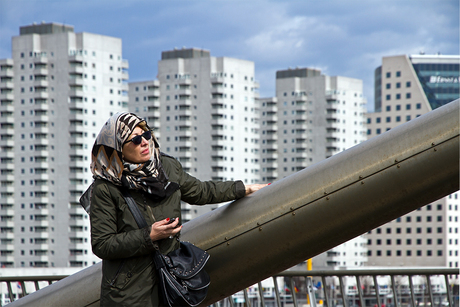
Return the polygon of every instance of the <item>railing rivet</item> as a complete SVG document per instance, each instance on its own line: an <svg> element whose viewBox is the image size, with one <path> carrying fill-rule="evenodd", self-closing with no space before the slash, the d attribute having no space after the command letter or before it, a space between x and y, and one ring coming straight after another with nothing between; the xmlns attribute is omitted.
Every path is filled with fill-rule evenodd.
<svg viewBox="0 0 460 307"><path fill-rule="evenodd" d="M326 200L329 200L329 197L326 197Z"/></svg>
<svg viewBox="0 0 460 307"><path fill-rule="evenodd" d="M398 164L397 167L398 168L402 167Z"/></svg>

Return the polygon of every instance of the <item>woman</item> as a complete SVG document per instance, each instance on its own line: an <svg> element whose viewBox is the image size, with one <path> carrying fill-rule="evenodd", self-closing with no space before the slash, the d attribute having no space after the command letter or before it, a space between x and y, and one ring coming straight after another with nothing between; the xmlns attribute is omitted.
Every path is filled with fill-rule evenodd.
<svg viewBox="0 0 460 307"><path fill-rule="evenodd" d="M145 121L132 113L117 113L108 120L97 137L92 150L91 169L95 179L91 199L91 236L93 253L103 260L100 306L160 306L157 279L153 262L154 241L158 242L161 252L165 254L179 247L179 242L174 238L180 234L181 227L180 206L181 201L199 205L229 201L243 197L261 188L266 185L245 185L240 181L216 182L202 182L186 173L178 161L160 152L158 142ZM127 189L140 208L149 226L140 230L121 193L121 189Z"/></svg>

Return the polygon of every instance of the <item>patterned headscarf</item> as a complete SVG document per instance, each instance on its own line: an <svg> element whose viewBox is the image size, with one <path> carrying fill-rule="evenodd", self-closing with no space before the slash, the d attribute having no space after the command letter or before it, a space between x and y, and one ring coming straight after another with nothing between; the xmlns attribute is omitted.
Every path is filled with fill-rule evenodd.
<svg viewBox="0 0 460 307"><path fill-rule="evenodd" d="M116 185L131 189L141 189L155 197L160 199L168 196L178 188L177 184L172 185L168 182L168 178L161 165L160 158L159 144L152 132L152 137L149 141L151 156L147 162L136 164L130 163L123 160L122 151L122 147L134 130L138 125L145 130L151 130L145 121L133 113L122 112L111 116L102 128L93 145L92 154L91 169L94 178L106 179Z"/></svg>

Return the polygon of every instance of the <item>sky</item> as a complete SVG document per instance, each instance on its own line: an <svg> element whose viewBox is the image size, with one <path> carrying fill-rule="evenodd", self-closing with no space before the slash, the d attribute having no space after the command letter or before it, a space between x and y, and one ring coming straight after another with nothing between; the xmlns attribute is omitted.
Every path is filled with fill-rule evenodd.
<svg viewBox="0 0 460 307"><path fill-rule="evenodd" d="M11 58L11 38L19 34L19 27L42 22L54 22L73 26L76 33L87 32L121 38L123 43L123 58L129 62L129 82L157 79L157 62L161 59L161 52L179 47L208 49L214 57L228 57L252 61L255 65L255 78L260 84L260 97L271 97L275 95L276 71L295 67L320 69L326 75L363 79L364 95L368 102L368 111L373 109L373 93L374 71L380 64L384 56L420 54L432 54L459 55L459 0L199 0L4 0L0 0L0 59Z"/></svg>

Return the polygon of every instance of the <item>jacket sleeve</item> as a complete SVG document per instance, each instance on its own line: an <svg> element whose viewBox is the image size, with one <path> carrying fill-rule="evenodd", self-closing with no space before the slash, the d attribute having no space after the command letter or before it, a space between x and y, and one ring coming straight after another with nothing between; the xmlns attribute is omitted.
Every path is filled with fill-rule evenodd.
<svg viewBox="0 0 460 307"><path fill-rule="evenodd" d="M95 184L93 190L91 201L91 212L90 216L91 228L91 241L93 253L102 259L109 260L123 258L139 256L152 253L154 249L152 242L149 235L150 231L150 227L146 227L142 229L135 229L138 227L129 227L130 223L125 223L125 228L121 233L118 229L117 216L117 207L115 203L116 199L125 202L121 195L115 195L115 201L107 184Z"/></svg>
<svg viewBox="0 0 460 307"><path fill-rule="evenodd" d="M245 196L245 187L242 181L201 181L182 170L181 165L179 169L180 173L180 181L179 183L182 196L181 197L182 200L191 204L202 205L229 201L241 198Z"/></svg>

